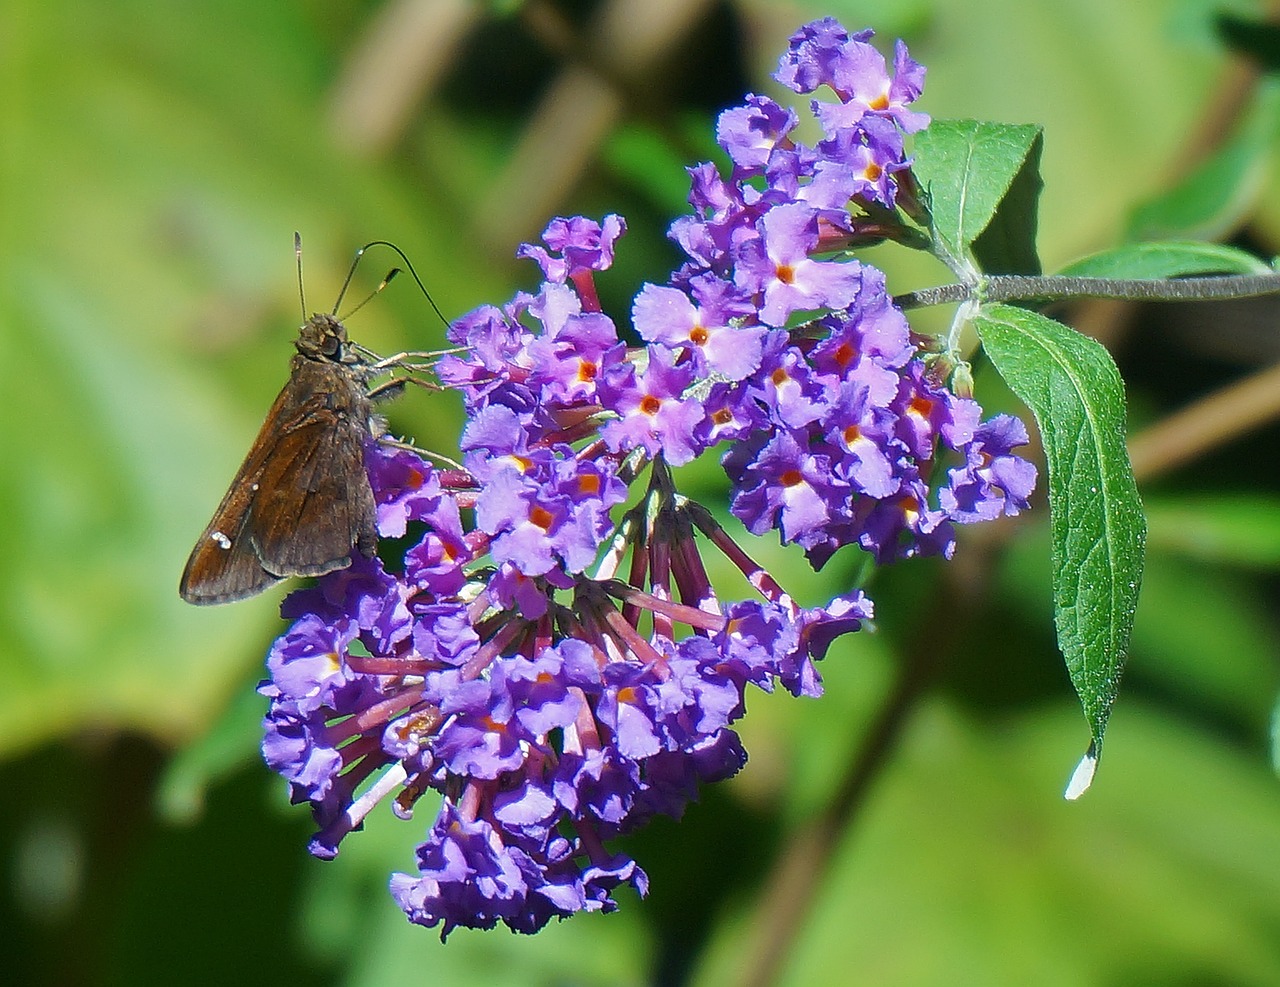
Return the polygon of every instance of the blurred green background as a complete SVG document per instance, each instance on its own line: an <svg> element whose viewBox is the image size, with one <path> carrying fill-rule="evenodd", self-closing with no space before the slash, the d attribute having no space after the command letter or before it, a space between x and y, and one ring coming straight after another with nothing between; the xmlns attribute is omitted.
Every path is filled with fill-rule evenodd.
<svg viewBox="0 0 1280 987"><path fill-rule="evenodd" d="M305 855L310 820L257 758L261 669L281 592L228 608L187 608L175 594L180 568L284 378L299 314L291 233L303 233L308 307L329 309L356 246L375 237L400 244L451 317L537 281L511 254L556 214L623 212L631 228L601 285L606 307L620 320L642 280L661 280L678 260L662 231L684 208L685 164L714 157L713 117L748 91L777 92L768 75L792 30L816 15L906 38L930 71L922 108L931 113L1046 125L1041 249L1047 270L1131 235L1228 236L1268 257L1280 250L1280 197L1270 168L1277 128L1270 84L1226 52L1213 27L1218 6L1193 0L1040 4L1009 0L881 0L875 4L689 0L476 3L452 0L155 3L9 0L0 16L3 472L0 476L0 808L0 930L6 983L74 985L172 983L729 984L1280 984L1280 791L1271 768L1271 712L1277 690L1280 491L1276 472L1277 302L1159 308L1081 305L1066 316L1111 344L1131 387L1135 461L1152 514L1151 553L1130 666L1095 789L1072 805L1060 793L1088 735L1052 640L1044 509L1021 524L964 538L955 565L901 565L876 580L877 629L832 649L822 701L755 696L741 730L752 761L676 822L661 821L626 845L653 879L647 901L624 895L620 913L579 917L532 937L460 931L443 947L434 933L408 925L385 891L389 872L408 869L430 811L405 824L383 811L327 865ZM382 352L439 345L443 328L406 278L349 322L356 338ZM451 399L412 393L392 409L392 427L442 451L455 441L459 410ZM797 555L766 544L757 551L800 596L829 597L852 579L852 560L810 575ZM899 292L947 280L936 265L882 248L872 253ZM1014 407L998 381L980 372L978 396L990 411ZM371 289L395 260L371 255L351 298ZM1233 406L1193 404L1251 378L1257 386ZM690 473L686 489L709 500L720 490L714 470Z"/></svg>

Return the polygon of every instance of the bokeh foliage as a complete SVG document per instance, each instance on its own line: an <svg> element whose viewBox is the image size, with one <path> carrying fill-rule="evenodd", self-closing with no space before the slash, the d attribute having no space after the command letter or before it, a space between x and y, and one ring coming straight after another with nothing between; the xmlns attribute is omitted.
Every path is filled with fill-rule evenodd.
<svg viewBox="0 0 1280 987"><path fill-rule="evenodd" d="M1275 424L1238 424L1189 460L1135 456L1151 517L1145 586L1102 775L1080 804L1063 804L1060 791L1088 736L1053 642L1045 511L999 534L962 542L956 565L906 564L877 576L878 629L832 649L821 702L758 696L741 730L752 761L677 823L657 823L629 847L653 878L652 895L612 916L582 916L533 938L459 932L446 945L406 923L385 893L388 872L408 868L418 829L381 814L328 865L305 857L308 822L256 757L261 706L253 695L279 597L204 611L180 604L175 587L181 564L283 378L298 313L290 235L304 234L308 306L328 309L358 244L388 238L408 252L447 314L503 299L535 278L509 258L553 214L623 212L632 227L601 287L617 318L643 279L661 280L676 258L661 231L683 207L684 165L713 155L713 115L749 90L774 91L767 75L790 30L823 13L905 38L930 71L922 108L935 115L1044 125L1039 253L1046 270L1135 234L1230 236L1268 257L1280 251L1280 202L1272 175L1275 99L1226 53L1207 2L1026 4L1011 0L900 0L894 3L472 3L465 0L169 4L12 0L0 16L0 329L4 335L0 561L1 915L13 983L275 982L282 977L334 984L738 983L798 899L781 877L854 764L873 763L869 786L838 827L809 911L776 959L780 983L1274 983L1280 980L1280 793L1269 765L1270 719L1277 687L1280 485L1268 455L1280 439ZM1110 345L1128 382L1135 432L1280 358L1275 300L1229 306L1067 312ZM357 339L383 352L438 345L443 328L404 278L349 323ZM455 441L459 410L449 398L413 393L391 409L393 427L439 449ZM857 577L854 559L809 574L797 554L764 544L757 553L801 596ZM869 761L865 737L903 680L921 682L889 748ZM938 264L878 249L896 292L946 280ZM978 371L978 396L989 411L1017 409L994 375ZM370 256L351 298L368 292L394 260ZM681 480L692 495L712 498L721 481L710 470Z"/></svg>

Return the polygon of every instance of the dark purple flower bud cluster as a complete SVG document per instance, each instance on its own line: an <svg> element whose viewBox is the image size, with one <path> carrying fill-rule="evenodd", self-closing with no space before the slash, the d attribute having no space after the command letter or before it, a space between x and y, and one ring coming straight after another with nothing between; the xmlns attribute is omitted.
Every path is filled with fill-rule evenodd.
<svg viewBox="0 0 1280 987"><path fill-rule="evenodd" d="M520 253L542 268L538 291L462 316L449 330L456 351L438 362L437 379L462 395L468 415L456 468L439 469L411 452L370 445L366 457L382 535L410 545L397 560L361 560L288 597L282 609L293 625L271 648L264 755L320 824L311 852L328 858L380 801L407 819L426 792L439 793L442 808L417 852L416 873L394 875L391 892L411 921L447 932L458 926L536 931L554 917L617 907L612 892L623 883L645 893L645 872L607 844L657 814L679 816L701 783L734 775L747 758L731 725L745 712L747 686L820 696L817 667L835 637L857 630L872 614L871 601L857 590L804 609L698 504L679 494L671 470L730 440L724 464L734 486L730 510L756 535L775 527L819 566L844 544L859 545L880 560L953 549L951 527L1025 509L1036 471L1011 451L1028 439L1020 422L1002 415L983 423L977 403L949 392L938 367L919 354L878 270L832 255L890 217L908 167L901 138L927 121L905 107L919 94L924 72L898 44L892 78L864 32L853 36L828 19L795 35L777 78L803 93L827 85L840 102L813 106L827 137L812 148L790 139L798 115L756 95L720 119L719 138L735 165L727 182L708 164L692 169L694 214L671 228L691 259L666 285L644 285L631 313L643 347L625 346L599 302L593 277L610 266L625 225L620 217L559 219ZM702 560L706 549L723 554L755 591L751 599L721 600Z"/></svg>

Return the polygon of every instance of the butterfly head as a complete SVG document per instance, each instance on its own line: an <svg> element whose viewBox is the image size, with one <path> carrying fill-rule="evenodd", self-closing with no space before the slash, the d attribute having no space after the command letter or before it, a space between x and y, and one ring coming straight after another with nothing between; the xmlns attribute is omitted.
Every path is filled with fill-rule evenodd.
<svg viewBox="0 0 1280 987"><path fill-rule="evenodd" d="M320 313L314 315L301 326L295 346L300 354L313 359L326 359L336 361L342 361L345 354L345 348L348 341L344 324L333 315Z"/></svg>

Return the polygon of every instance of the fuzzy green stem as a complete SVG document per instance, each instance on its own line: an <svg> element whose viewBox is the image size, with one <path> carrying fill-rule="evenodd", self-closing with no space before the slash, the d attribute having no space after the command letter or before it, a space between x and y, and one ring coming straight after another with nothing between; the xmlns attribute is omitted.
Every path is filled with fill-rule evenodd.
<svg viewBox="0 0 1280 987"><path fill-rule="evenodd" d="M904 309L975 300L985 302L1016 300L1033 300L1046 301L1081 297L1155 301L1200 301L1250 297L1280 292L1280 274L1160 279L1120 279L1050 276L999 275L987 277L974 284L958 283L912 292L894 297L895 304Z"/></svg>

